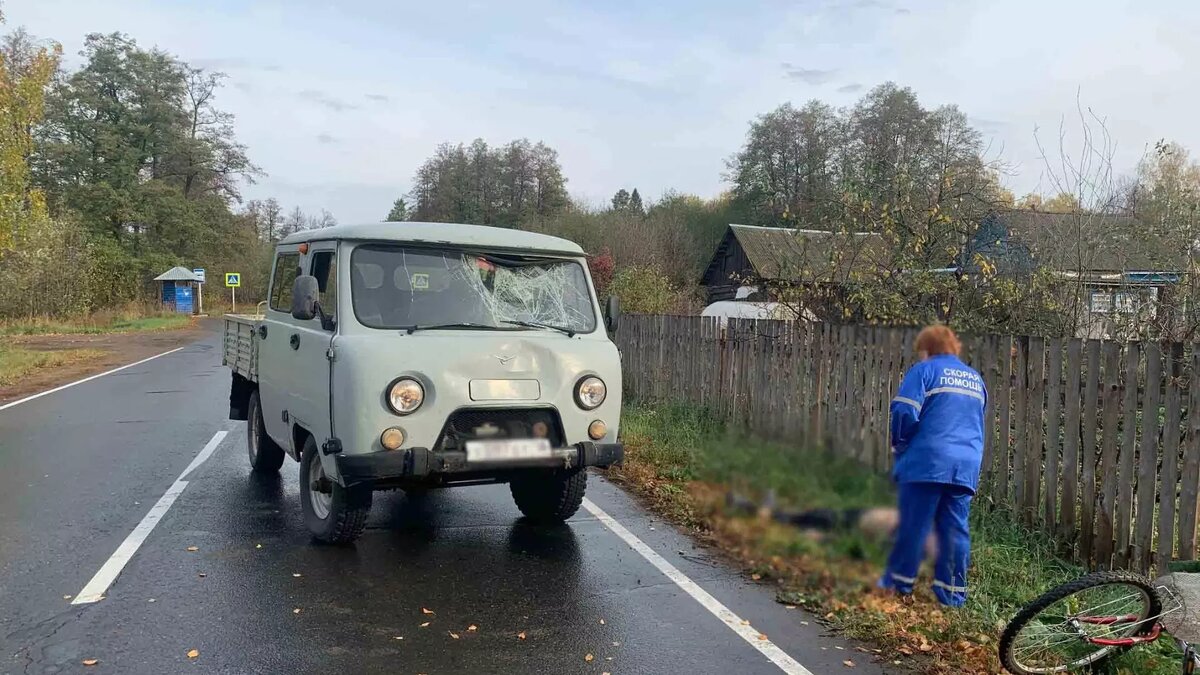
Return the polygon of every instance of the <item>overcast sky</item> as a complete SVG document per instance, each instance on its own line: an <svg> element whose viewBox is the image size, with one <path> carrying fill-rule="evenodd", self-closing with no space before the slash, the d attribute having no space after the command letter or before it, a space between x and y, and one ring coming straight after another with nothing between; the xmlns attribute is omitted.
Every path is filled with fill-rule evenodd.
<svg viewBox="0 0 1200 675"><path fill-rule="evenodd" d="M218 104L236 115L238 136L268 176L246 191L247 198L276 197L287 208L328 209L342 222L382 220L394 199L408 191L415 168L441 141L502 143L523 136L558 149L571 194L596 204L620 188L636 187L649 199L670 188L709 197L725 189L724 162L742 143L750 120L784 102L818 98L838 106L851 104L869 87L888 80L914 88L925 106L956 102L991 142L992 152L1016 172L1005 180L1017 194L1048 186L1033 134L1039 126L1044 141L1056 145L1061 119L1073 132L1077 97L1108 121L1119 171L1130 171L1153 141L1167 137L1200 152L1200 1L1172 0L868 0L777 2L686 0L576 3L516 0L492 3L286 0L5 0L8 23L62 43L73 68L86 33L123 31L146 47L158 46L191 63L229 73Z"/></svg>

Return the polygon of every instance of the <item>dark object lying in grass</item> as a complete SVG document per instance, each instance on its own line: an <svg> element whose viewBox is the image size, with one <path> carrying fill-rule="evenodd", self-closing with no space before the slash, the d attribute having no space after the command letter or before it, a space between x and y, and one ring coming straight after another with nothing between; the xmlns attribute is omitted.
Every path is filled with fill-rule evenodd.
<svg viewBox="0 0 1200 675"><path fill-rule="evenodd" d="M899 522L898 510L893 507L882 507L839 509L822 508L805 510L790 510L778 508L775 504L774 494L769 492L761 505L731 491L726 494L726 507L735 513L750 514L795 527L801 531L813 534L834 533L857 533L874 540L890 543L894 538ZM936 553L936 538L931 533L926 542L926 555L932 558Z"/></svg>

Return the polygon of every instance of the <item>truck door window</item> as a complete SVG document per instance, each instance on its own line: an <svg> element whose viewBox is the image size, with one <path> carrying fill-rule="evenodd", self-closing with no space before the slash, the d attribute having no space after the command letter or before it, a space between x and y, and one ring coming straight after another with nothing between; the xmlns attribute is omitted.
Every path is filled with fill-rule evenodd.
<svg viewBox="0 0 1200 675"><path fill-rule="evenodd" d="M336 262L335 251L321 251L314 253L311 264L311 274L317 279L319 291L319 304L327 319L336 319Z"/></svg>
<svg viewBox="0 0 1200 675"><path fill-rule="evenodd" d="M278 254L271 287L270 306L272 310L283 312L291 312L293 286L299 271L299 255L295 253Z"/></svg>

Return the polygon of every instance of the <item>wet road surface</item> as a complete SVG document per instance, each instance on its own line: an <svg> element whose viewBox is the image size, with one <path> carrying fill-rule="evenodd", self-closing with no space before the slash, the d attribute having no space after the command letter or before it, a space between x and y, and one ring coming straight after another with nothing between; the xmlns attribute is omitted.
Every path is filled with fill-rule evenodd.
<svg viewBox="0 0 1200 675"><path fill-rule="evenodd" d="M298 503L297 465L288 459L280 476L266 479L249 476L244 425L226 420L229 373L220 363L218 335L176 352L0 412L0 673L605 673L884 673L848 641L824 636L809 614L777 604L769 587L754 585L594 474L587 493L595 512L582 510L563 528L538 528L522 522L505 486L454 489L412 500L401 492L377 493L369 529L354 547L315 546L306 534ZM205 460L183 476L181 491L99 602L74 606L68 597L78 594L220 431L228 431ZM774 662L697 600L697 590L745 620L780 650ZM678 572L673 580L627 542L632 536ZM624 540L594 514L605 513L628 532Z"/></svg>

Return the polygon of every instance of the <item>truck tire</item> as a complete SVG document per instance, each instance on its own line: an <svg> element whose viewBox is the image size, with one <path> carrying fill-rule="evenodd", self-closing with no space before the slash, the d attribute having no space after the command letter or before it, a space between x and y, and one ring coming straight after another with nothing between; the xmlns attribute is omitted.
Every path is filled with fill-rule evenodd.
<svg viewBox="0 0 1200 675"><path fill-rule="evenodd" d="M561 524L577 512L581 505L586 489L587 473L583 469L566 473L556 473L548 476L542 475L514 479L509 485L514 501L521 512L530 520L540 524Z"/></svg>
<svg viewBox="0 0 1200 675"><path fill-rule="evenodd" d="M283 448L276 443L267 435L263 418L259 393L256 389L250 395L248 403L247 426L247 439L249 459L252 471L259 474L269 474L278 473L283 463L285 455Z"/></svg>
<svg viewBox="0 0 1200 675"><path fill-rule="evenodd" d="M344 487L326 477L320 462L319 451L313 438L309 435L304 442L300 471L300 495L304 521L316 540L327 543L344 544L352 542L360 536L365 528L372 502L372 489L368 486ZM321 491L321 481L328 492Z"/></svg>

